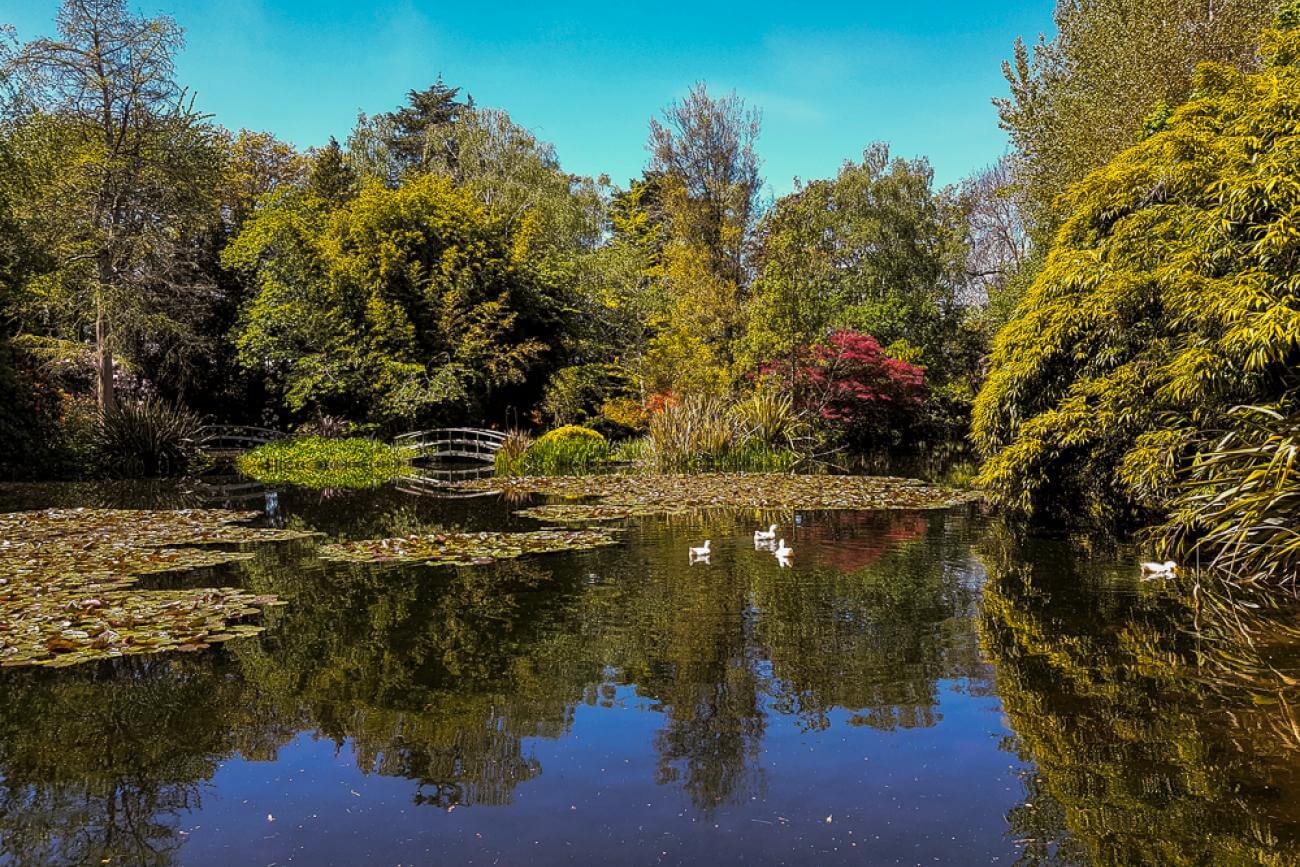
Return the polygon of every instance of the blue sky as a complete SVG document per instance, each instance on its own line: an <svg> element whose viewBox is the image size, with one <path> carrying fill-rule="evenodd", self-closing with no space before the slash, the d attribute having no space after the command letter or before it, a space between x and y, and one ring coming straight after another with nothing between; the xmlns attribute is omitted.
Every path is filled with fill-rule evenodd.
<svg viewBox="0 0 1300 867"><path fill-rule="evenodd" d="M441 73L448 84L464 86L481 105L507 109L515 121L554 143L565 169L582 174L607 173L619 185L641 172L649 118L699 78L717 92L733 90L764 112L760 147L770 191L778 196L792 188L792 179L826 177L873 140L889 141L898 155L930 157L940 183L953 182L1002 155L1007 145L989 98L1006 92L999 66L1018 34L1030 39L1051 28L1052 0L1009 0L980 3L940 0L840 3L684 3L434 2L307 0L140 0L134 7L147 14L170 13L186 30L187 46L178 63L181 80L196 92L198 105L228 127L267 130L303 148L346 136L359 109L371 113L392 109L412 87L423 88ZM16 25L22 39L50 32L58 0L12 0L0 17Z"/></svg>

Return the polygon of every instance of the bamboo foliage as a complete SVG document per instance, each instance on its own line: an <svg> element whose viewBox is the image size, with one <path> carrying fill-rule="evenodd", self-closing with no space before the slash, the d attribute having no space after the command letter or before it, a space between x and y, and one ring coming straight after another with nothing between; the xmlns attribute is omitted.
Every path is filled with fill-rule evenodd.
<svg viewBox="0 0 1300 867"><path fill-rule="evenodd" d="M1300 564L1300 438L1300 415L1286 415L1268 407L1242 407L1232 413L1236 426L1198 453L1175 500L1169 521L1160 531L1163 546L1179 553L1184 562L1197 562L1225 573L1240 581L1295 580Z"/></svg>
<svg viewBox="0 0 1300 867"><path fill-rule="evenodd" d="M1300 161L1300 70L1291 61L1300 55L1300 31L1273 30L1263 39L1264 70L1248 76L1226 66L1203 64L1195 74L1194 98L1173 112L1162 128L1072 189L1064 199L1072 215L1062 227L1040 274L994 345L989 377L975 404L972 434L987 459L978 480L996 501L1028 513L1072 510L1074 517L1107 520L1163 514L1177 493L1180 471L1235 405L1276 403L1297 388L1290 374L1300 360L1300 196L1294 168Z"/></svg>

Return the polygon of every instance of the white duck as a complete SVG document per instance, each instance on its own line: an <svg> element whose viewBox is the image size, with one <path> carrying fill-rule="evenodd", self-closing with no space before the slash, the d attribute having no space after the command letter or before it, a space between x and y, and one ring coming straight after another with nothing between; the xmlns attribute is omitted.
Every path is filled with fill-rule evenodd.
<svg viewBox="0 0 1300 867"><path fill-rule="evenodd" d="M1157 578L1158 577L1166 578L1174 576L1178 570L1177 564L1173 561L1169 561L1157 562L1149 561L1140 563L1141 574L1145 577Z"/></svg>
<svg viewBox="0 0 1300 867"><path fill-rule="evenodd" d="M783 538L778 541L776 550L773 552L778 559L787 559L792 556L794 552L792 548L787 547L785 540Z"/></svg>
<svg viewBox="0 0 1300 867"><path fill-rule="evenodd" d="M776 538L776 532L779 526L773 523L766 531L760 530L754 531L753 538L755 542L774 541Z"/></svg>
<svg viewBox="0 0 1300 867"><path fill-rule="evenodd" d="M791 558L788 556L777 556L776 558L779 568L792 568L792 563Z"/></svg>
<svg viewBox="0 0 1300 867"><path fill-rule="evenodd" d="M708 559L711 552L711 540L706 539L702 547L689 547L689 559L693 561L701 559Z"/></svg>

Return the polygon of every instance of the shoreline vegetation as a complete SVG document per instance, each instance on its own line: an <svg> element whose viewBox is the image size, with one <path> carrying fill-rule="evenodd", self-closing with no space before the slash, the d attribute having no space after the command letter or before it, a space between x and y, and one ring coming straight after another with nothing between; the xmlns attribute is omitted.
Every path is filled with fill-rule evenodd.
<svg viewBox="0 0 1300 867"><path fill-rule="evenodd" d="M235 466L241 473L266 484L284 483L313 488L365 488L378 486L411 473L410 458L398 448L376 440L355 437L339 438L309 436L282 439L258 447L235 458Z"/></svg>

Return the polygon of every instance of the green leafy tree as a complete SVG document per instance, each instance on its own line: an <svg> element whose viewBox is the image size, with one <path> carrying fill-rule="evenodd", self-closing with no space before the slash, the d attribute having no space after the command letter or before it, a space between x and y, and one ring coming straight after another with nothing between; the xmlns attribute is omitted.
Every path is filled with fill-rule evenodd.
<svg viewBox="0 0 1300 867"><path fill-rule="evenodd" d="M193 240L213 224L221 154L211 129L174 80L173 59L182 44L181 30L170 18L136 18L122 0L66 0L57 16L58 36L6 47L0 59L9 89L6 115L18 161L31 180L16 208L34 242L56 260L55 276L43 285L45 311L55 310L64 332L75 337L92 327L98 356L98 397L103 409L115 404L113 353L149 341L182 353L194 337L186 315L209 282L196 264L201 246Z"/></svg>
<svg viewBox="0 0 1300 867"><path fill-rule="evenodd" d="M665 109L663 122L652 118L648 145L651 155L649 170L657 179L668 232L660 271L669 299L663 318L651 324L657 332L647 354L647 378L653 391L672 387L690 391L725 391L733 376L734 355L743 324L743 307L747 280L745 253L752 231L761 183L760 162L754 146L760 130L760 115L734 93L720 98L711 97L702 81L693 86L685 98Z"/></svg>
<svg viewBox="0 0 1300 867"><path fill-rule="evenodd" d="M399 184L405 177L454 160L456 149L449 132L462 111L472 105L472 100L463 102L457 99L459 88L447 87L440 78L424 91L409 90L407 104L395 110L369 117L362 113L347 144L350 160L362 175L379 179L390 186Z"/></svg>
<svg viewBox="0 0 1300 867"><path fill-rule="evenodd" d="M933 173L927 161L891 158L887 145L876 144L864 151L862 163L846 163L834 179L814 181L778 201L764 220L747 339L753 362L794 357L798 348L821 340L833 329L847 328L873 335L894 356L926 366L931 378L941 383L960 381L973 365L961 327L967 311L960 293L965 284L965 247L960 209L950 194L933 190Z"/></svg>
<svg viewBox="0 0 1300 867"><path fill-rule="evenodd" d="M243 363L271 375L292 411L312 410L380 422L461 418L494 389L522 381L548 347L542 315L550 304L525 266L513 259L509 238L466 193L441 176L425 174L393 190L373 183L344 203L331 203L308 193L287 194L254 215L224 254L228 265L254 274L258 285L235 337Z"/></svg>
<svg viewBox="0 0 1300 867"><path fill-rule="evenodd" d="M1294 397L1300 352L1300 297L1295 280L1300 196L1295 180L1300 138L1295 106L1300 103L1300 30L1270 30L1263 40L1264 70L1247 76L1225 65L1205 64L1196 71L1193 99L1174 111L1162 131L1131 148L1074 189L1066 199L1071 213L1016 315L996 338L989 377L975 405L974 438L986 457L979 480L997 501L1029 512L1049 511L1102 521L1157 514L1166 507L1177 471L1238 403L1271 404Z"/></svg>
<svg viewBox="0 0 1300 867"><path fill-rule="evenodd" d="M1247 72L1258 68L1257 41L1278 3L1273 0L1058 0L1055 13L1056 37L1049 41L1040 36L1032 48L1017 39L1012 60L1003 64L1011 94L995 101L1003 128L1009 132L1016 152L1015 164L1038 241L1048 243L1061 215L1054 213L1055 198L1144 135L1143 120L1154 111L1181 104L1192 92L1191 74L1199 62L1218 62Z"/></svg>

